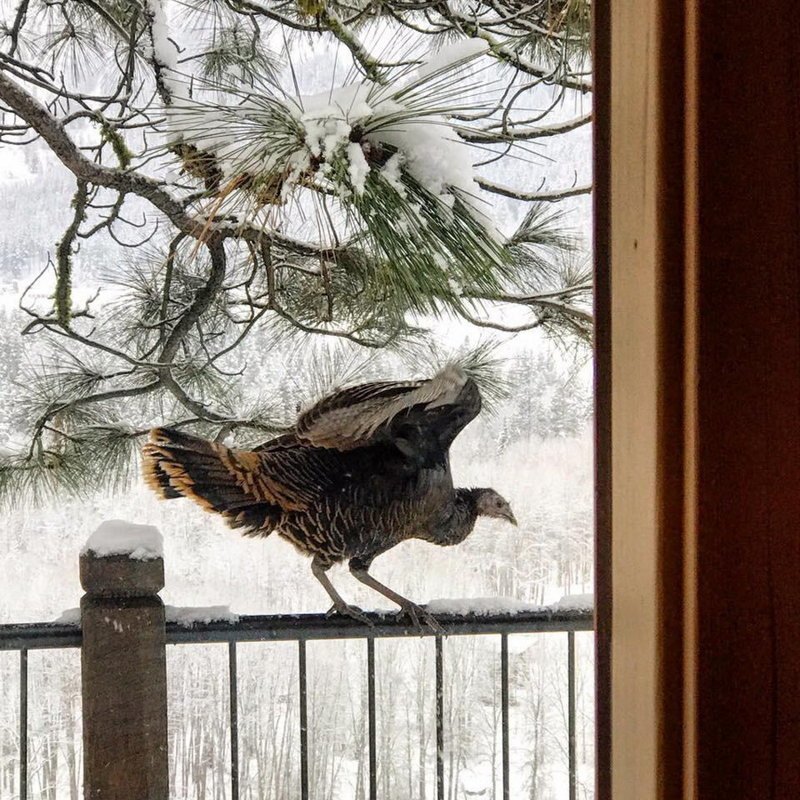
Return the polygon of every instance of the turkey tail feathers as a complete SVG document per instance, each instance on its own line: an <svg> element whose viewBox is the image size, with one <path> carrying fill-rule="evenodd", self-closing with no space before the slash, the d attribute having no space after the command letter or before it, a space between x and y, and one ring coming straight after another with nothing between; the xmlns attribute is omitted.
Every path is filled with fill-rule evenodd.
<svg viewBox="0 0 800 800"><path fill-rule="evenodd" d="M243 476L241 468L231 469L233 465L240 467L229 448L170 428L158 428L151 431L150 442L143 447L143 478L161 499L188 497L206 510L222 515L231 527L248 528L251 534L266 535L278 524L281 512L278 507L247 491L245 487L253 481L252 476Z"/></svg>
<svg viewBox="0 0 800 800"><path fill-rule="evenodd" d="M209 511L221 512L227 509L218 505L221 499L209 496L218 493L210 491L213 477L215 483L224 476L224 469L218 455L214 451L212 443L188 435L173 429L159 428L151 431L151 440L143 449L144 459L143 470L145 481L161 498L189 497Z"/></svg>

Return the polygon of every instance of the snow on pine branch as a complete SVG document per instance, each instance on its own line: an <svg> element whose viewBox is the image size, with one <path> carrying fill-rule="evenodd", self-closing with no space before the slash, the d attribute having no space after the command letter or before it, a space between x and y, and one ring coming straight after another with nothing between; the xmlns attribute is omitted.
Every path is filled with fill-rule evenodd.
<svg viewBox="0 0 800 800"><path fill-rule="evenodd" d="M465 38L457 41L431 54L425 62L417 70L417 74L421 78L439 74L449 69L455 64L460 64L487 53L489 49L488 43L480 38Z"/></svg>
<svg viewBox="0 0 800 800"><path fill-rule="evenodd" d="M453 78L457 69L488 49L481 39L465 39L433 55L402 86L387 87L366 79L309 96L283 97L266 85L244 97L237 105L222 106L184 99L174 103L170 110L170 131L174 141L187 143L215 156L224 177L232 181L244 175L281 177L281 196L273 199L285 199L294 187L314 179L322 186L336 180L335 171L345 161L347 181L334 187L341 196L363 193L368 172L386 167L389 156L379 165L369 152L386 145L398 156L387 170L389 181L401 171L407 171L449 208L453 206L454 192L460 192L484 224L487 220L475 199L480 192L474 178L469 148L459 140L447 120L447 115L475 108L468 96L474 85L458 87Z"/></svg>
<svg viewBox="0 0 800 800"><path fill-rule="evenodd" d="M163 0L143 0L143 6L148 23L151 43L144 55L152 62L155 72L157 85L163 101L170 102L180 94L180 84L177 60L177 49L175 45L170 39L170 28Z"/></svg>
<svg viewBox="0 0 800 800"><path fill-rule="evenodd" d="M272 197L262 193L262 199L282 204L298 185L332 189L342 200L364 193L368 177L377 172L401 195L405 194L400 178L406 173L449 210L459 198L481 224L491 232L495 232L474 175L470 151L448 122L448 115L475 109L475 101L468 98L477 85L463 81L458 69L488 49L485 41L468 38L434 54L399 86L387 87L367 79L311 95L285 96L265 84L230 106L187 99L178 100L169 110L172 143L184 143L212 156L230 190L247 183L247 188L273 191Z"/></svg>

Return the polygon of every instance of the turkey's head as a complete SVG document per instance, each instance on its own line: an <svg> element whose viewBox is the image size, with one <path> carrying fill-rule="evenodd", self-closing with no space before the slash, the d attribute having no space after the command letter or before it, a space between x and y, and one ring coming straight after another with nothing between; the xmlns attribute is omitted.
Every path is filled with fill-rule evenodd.
<svg viewBox="0 0 800 800"><path fill-rule="evenodd" d="M516 526L517 521L512 511L509 503L500 495L494 489L480 489L477 498L477 510L479 515L484 516L504 519Z"/></svg>

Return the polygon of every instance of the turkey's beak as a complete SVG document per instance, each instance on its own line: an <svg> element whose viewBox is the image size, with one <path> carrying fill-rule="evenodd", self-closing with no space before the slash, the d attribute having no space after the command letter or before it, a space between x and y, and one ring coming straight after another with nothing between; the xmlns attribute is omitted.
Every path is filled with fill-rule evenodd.
<svg viewBox="0 0 800 800"><path fill-rule="evenodd" d="M504 513L504 518L508 520L513 526L518 526L517 520L510 508L505 515Z"/></svg>

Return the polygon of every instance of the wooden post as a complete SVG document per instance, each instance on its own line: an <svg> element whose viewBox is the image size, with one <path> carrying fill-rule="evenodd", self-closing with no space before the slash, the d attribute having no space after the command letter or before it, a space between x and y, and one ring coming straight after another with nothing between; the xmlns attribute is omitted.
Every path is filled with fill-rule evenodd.
<svg viewBox="0 0 800 800"><path fill-rule="evenodd" d="M163 558L136 560L126 555L98 556L90 551L80 556L80 579L86 593L81 601L83 734L84 750L84 796L86 800L168 800L167 707L164 605L156 593L164 586Z"/></svg>

